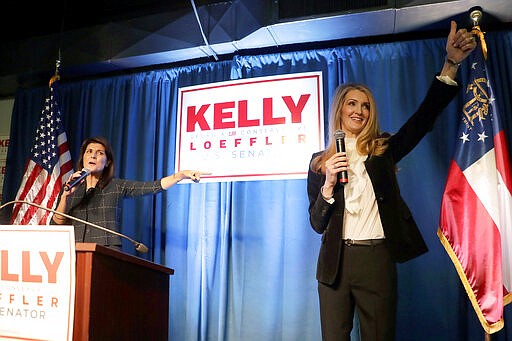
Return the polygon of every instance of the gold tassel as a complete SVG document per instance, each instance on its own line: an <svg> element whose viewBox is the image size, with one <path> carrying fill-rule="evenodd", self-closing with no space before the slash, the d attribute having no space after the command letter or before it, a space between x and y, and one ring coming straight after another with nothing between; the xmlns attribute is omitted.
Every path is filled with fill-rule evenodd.
<svg viewBox="0 0 512 341"><path fill-rule="evenodd" d="M472 30L472 33L479 37L482 50L485 61L487 58L487 47L484 36L484 32L482 32L479 25L475 25Z"/></svg>
<svg viewBox="0 0 512 341"><path fill-rule="evenodd" d="M60 80L60 76L58 74L54 74L56 75L52 76L49 82L49 83L50 88L54 82L58 80Z"/></svg>

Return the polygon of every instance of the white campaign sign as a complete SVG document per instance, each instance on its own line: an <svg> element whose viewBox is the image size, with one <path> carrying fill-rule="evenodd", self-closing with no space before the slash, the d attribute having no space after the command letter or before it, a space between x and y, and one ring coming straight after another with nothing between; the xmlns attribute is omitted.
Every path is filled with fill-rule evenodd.
<svg viewBox="0 0 512 341"><path fill-rule="evenodd" d="M303 73L245 79L179 88L178 119L178 130L176 136L176 170L195 169L211 172L210 176L202 176L200 181L233 181L306 178L311 154L324 148L324 131L322 77L321 72Z"/></svg>
<svg viewBox="0 0 512 341"><path fill-rule="evenodd" d="M75 287L75 247L74 228L70 226L42 226L0 225L0 339L19 340L72 340L73 332Z"/></svg>

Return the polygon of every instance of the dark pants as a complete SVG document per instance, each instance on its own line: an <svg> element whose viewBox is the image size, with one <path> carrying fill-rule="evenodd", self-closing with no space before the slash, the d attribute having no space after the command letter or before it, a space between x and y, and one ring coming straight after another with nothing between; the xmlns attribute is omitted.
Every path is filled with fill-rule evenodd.
<svg viewBox="0 0 512 341"><path fill-rule="evenodd" d="M357 309L361 332L362 341L394 341L395 331L397 296L396 265L391 259L385 244L372 246L344 246L339 279L331 286L319 282L318 286L322 333L323 341L350 340L350 335L353 325L354 309Z"/></svg>

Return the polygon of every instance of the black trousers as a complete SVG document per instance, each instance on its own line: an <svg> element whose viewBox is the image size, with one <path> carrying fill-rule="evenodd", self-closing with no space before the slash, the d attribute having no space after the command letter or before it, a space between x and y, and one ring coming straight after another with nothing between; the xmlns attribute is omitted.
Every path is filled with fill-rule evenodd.
<svg viewBox="0 0 512 341"><path fill-rule="evenodd" d="M340 263L339 279L331 286L318 282L322 335L322 340L327 341L350 340L350 334L353 327L354 310L357 309L361 332L361 340L366 341L394 341L395 334L397 295L396 265L391 259L385 244L370 246L362 246L356 245L344 246L343 257Z"/></svg>

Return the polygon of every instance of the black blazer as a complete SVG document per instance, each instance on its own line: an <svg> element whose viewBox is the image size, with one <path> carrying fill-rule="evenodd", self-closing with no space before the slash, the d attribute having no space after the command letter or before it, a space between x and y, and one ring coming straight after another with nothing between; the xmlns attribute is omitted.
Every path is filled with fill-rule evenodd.
<svg viewBox="0 0 512 341"><path fill-rule="evenodd" d="M389 145L385 153L380 156L369 156L364 163L373 187L386 240L386 244L394 261L403 263L428 251L427 247L413 218L409 209L401 196L396 176L396 163L409 153L432 128L436 119L442 111L455 96L459 90L459 86L450 86L440 81L435 78L419 108L397 132L389 138ZM327 284L332 284L336 279L341 259L343 245L341 236L342 232L344 208L344 187L338 184L334 189L334 197L335 201L332 205L326 202L321 196L320 189L325 180L325 175L314 172L310 168L308 174L307 188L309 200L309 215L311 227L318 233L322 234L321 245L317 266L317 280ZM312 159L322 153L318 152L312 155Z"/></svg>

